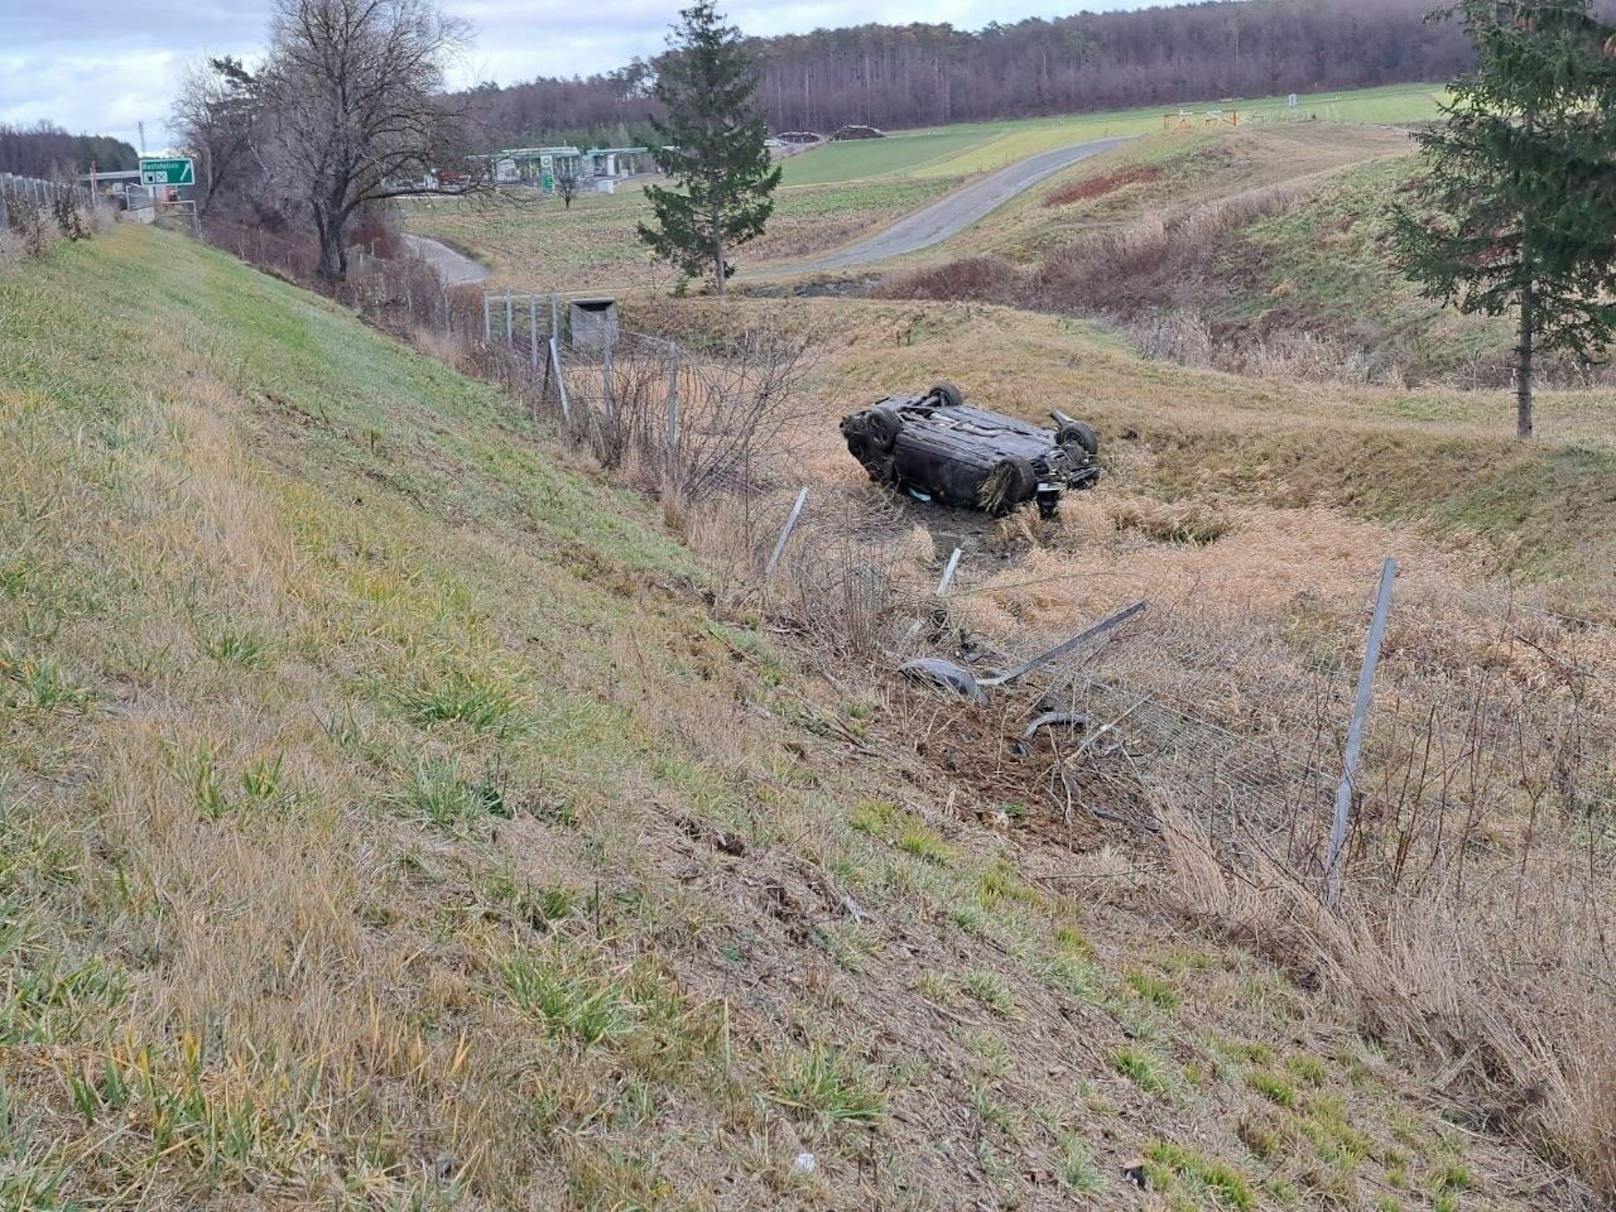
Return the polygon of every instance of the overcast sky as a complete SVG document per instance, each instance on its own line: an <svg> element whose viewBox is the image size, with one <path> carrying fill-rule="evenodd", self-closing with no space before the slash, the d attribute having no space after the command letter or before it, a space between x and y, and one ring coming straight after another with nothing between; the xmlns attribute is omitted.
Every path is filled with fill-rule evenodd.
<svg viewBox="0 0 1616 1212"><path fill-rule="evenodd" d="M270 0L0 0L0 123L31 124L45 118L73 131L111 134L136 143L138 122L145 121L147 150L161 151L168 137L165 122L176 75L203 54L249 56L262 49ZM446 10L471 19L476 33L474 46L455 68L455 85L490 79L506 85L540 75L591 74L658 51L682 0L446 0ZM977 28L989 21L1090 10L1144 7L1150 0L1084 0L1054 7L1036 0L734 0L725 10L747 33L772 34L871 22L947 21L963 28Z"/></svg>

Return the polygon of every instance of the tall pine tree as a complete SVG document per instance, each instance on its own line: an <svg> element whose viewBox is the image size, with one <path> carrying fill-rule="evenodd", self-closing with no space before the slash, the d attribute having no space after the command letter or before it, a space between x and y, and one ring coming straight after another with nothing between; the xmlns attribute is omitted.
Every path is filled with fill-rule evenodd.
<svg viewBox="0 0 1616 1212"><path fill-rule="evenodd" d="M676 183L676 188L646 187L654 222L637 225L640 239L689 279L711 271L721 296L733 268L727 259L732 249L760 235L773 209L773 192L780 180L780 168L771 165L764 122L751 107L760 71L737 28L726 24L711 0L700 0L684 11L670 38L670 51L658 61L654 95L665 106L666 118L654 124L664 145L652 152L659 169Z"/></svg>
<svg viewBox="0 0 1616 1212"><path fill-rule="evenodd" d="M1589 361L1600 358L1616 336L1616 58L1614 32L1590 15L1587 0L1462 0L1441 15L1460 18L1476 51L1476 67L1452 84L1443 122L1415 135L1426 164L1394 215L1394 244L1401 266L1426 294L1467 313L1515 314L1519 326L1515 362L1518 436L1533 434L1534 357L1538 351L1560 350Z"/></svg>

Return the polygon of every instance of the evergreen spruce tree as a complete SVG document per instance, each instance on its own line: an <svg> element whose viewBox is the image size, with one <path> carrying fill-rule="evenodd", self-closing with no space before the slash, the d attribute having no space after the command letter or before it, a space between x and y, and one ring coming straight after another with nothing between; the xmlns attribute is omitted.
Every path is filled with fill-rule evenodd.
<svg viewBox="0 0 1616 1212"><path fill-rule="evenodd" d="M702 0L681 12L681 20L670 37L670 51L659 60L653 94L665 107L666 118L654 123L662 145L652 152L658 166L678 188L647 187L654 222L637 226L640 239L689 279L711 270L720 296L733 269L727 258L731 249L760 235L773 208L772 195L782 173L770 162L764 122L751 108L759 70L738 29L725 24L711 0Z"/></svg>
<svg viewBox="0 0 1616 1212"><path fill-rule="evenodd" d="M1393 215L1393 242L1401 267L1428 295L1469 314L1503 315L1513 310L1519 324L1515 361L1518 436L1528 438L1533 432L1534 355L1537 351L1562 350L1588 361L1598 360L1616 335L1616 69L1616 38L1589 11L1587 0L1464 0L1440 14L1461 19L1476 50L1476 66L1452 84L1443 122L1415 135L1426 163Z"/></svg>

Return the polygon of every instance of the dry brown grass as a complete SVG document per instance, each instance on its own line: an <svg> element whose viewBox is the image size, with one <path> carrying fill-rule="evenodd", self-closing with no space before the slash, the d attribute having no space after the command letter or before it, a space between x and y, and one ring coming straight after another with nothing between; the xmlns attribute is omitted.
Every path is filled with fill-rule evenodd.
<svg viewBox="0 0 1616 1212"><path fill-rule="evenodd" d="M1046 194L1040 201L1045 208L1067 206L1077 202L1093 200L1132 185L1159 181L1165 174L1165 170L1156 165L1132 165L1074 181Z"/></svg>
<svg viewBox="0 0 1616 1212"><path fill-rule="evenodd" d="M1613 924L1607 815L1612 791L1600 739L1614 708L1609 693L1616 652L1608 632L1552 613L1554 587L1502 585L1493 541L1459 531L1437 538L1418 529L1352 517L1301 488L1308 470L1294 461L1261 470L1266 492L1282 503L1253 504L1238 490L1259 480L1202 474L1195 494L1164 500L1137 490L1174 458L1201 458L1194 441L1111 448L1113 482L1066 502L1059 523L971 530L971 558L948 606L949 625L1009 656L1032 650L1133 597L1148 597L1155 607L1147 635L1102 664L1103 677L1187 714L1181 752L1154 765L1147 731L1123 746L1138 769L1099 771L1094 803L1120 812L1131 796L1165 821L1179 907L1222 937L1246 940L1305 982L1321 979L1369 1034L1422 1067L1466 1122L1478 1130L1514 1135L1565 1161L1592 1187L1610 1192L1610 1061L1616 1039L1595 1011L1615 978L1604 942ZM1328 792L1336 733L1344 721L1366 597L1382 553L1397 552L1407 570L1398 586L1350 888L1342 917L1321 910L1316 882L1321 816L1296 817L1302 781L1261 789L1207 779L1206 747L1251 744L1285 752L1285 780L1302 778L1308 790ZM881 352L880 328L840 333L834 382L875 380L902 391L893 362L911 367L905 383L1000 341L991 391L1043 403L1053 382L1073 378L1069 340L1035 370L1002 346L1035 322L963 309L913 318L930 349L914 355L902 340ZM1005 751L1016 724L967 724L918 698L899 732L927 766L946 771L983 800L1035 792ZM1204 412L1209 423L1259 426L1266 406L1232 397L1218 420L1197 390L1227 383L1223 377L1159 379L1087 345L1079 373L1134 394L1127 427L1147 428L1162 408ZM907 584L911 602L924 597L944 543L894 526L864 558ZM1312 449L1329 463L1374 407L1371 394L1319 418ZM804 465L827 492L859 499L863 490L829 437ZM1384 452L1418 440L1409 430L1376 445ZM902 333L903 313L870 310ZM1555 1203L1579 1199L1574 1187L1554 1188ZM1582 790L1565 800L1556 781L1568 778ZM1598 580L1597 564L1580 563L1579 575Z"/></svg>
<svg viewBox="0 0 1616 1212"><path fill-rule="evenodd" d="M70 320L107 275L146 292L46 346L17 331L0 386L0 524L7 536L0 659L11 891L32 932L7 961L19 996L65 957L90 963L33 1022L37 1038L4 1054L8 1095L41 1130L0 1179L64 1172L70 1198L223 1208L259 1200L327 1206L628 1207L714 1190L739 1206L1070 1205L1069 1161L1091 1157L1104 1207L1198 1198L1191 1176L1217 1165L1265 1200L1360 1206L1400 1176L1424 1187L1462 1160L1481 1199L1504 1208L1542 1206L1543 1168L1529 1153L1484 1132L1461 1140L1434 1115L1421 1062L1409 1073L1362 1050L1355 1005L1314 997L1242 947L1189 939L1146 901L1153 861L1124 834L1076 857L1004 743L1019 732L1021 702L974 714L883 674L911 619L938 626L928 584L943 544L863 484L814 482L816 508L771 586L754 579L794 485L788 479L741 516L678 498L666 510L716 557L706 569L657 531L652 509L572 473L567 449L535 442L522 407L355 326L327 304L227 266L163 234L142 232L57 260L7 304ZM981 535L983 558L1093 560L1074 610L1090 609L1113 561L1129 578L1194 586L1221 547L1259 566L1263 534L1288 526L1287 560L1243 599L1282 615L1302 568L1342 602L1305 599L1299 634L1350 649L1360 621L1362 548L1392 535L1314 511L1262 510L1237 493L1207 508L1231 529L1200 546L1149 537L1173 512L1144 489L1163 450L1134 455L1131 491L1074 502L1075 553L1029 526ZM877 379L923 379L967 351L1030 411L1079 377L1110 377L1214 419L1249 399L1219 378L1162 381L1116 350L993 314L852 306L779 317L825 333L815 389L826 417ZM1239 591L1222 589L1177 632L1219 637L1249 624ZM1251 1084L1252 1073L1295 1064L1313 1081L1282 1117ZM136 1091L122 1107L74 1098L110 1064ZM1393 637L1410 662L1441 652L1446 633L1423 624ZM126 359L110 421L89 347ZM1123 1164L1171 1144L1146 1193L1121 1176ZM1282 1151L1256 1156L1238 1124L1271 1122ZM835 466L822 423L792 469ZM1229 670L1229 707L1274 665ZM1054 600L1026 609L1033 623L1066 629ZM42 672L50 660L90 696L80 702ZM791 1170L804 1148L819 1159L812 1178ZM1352 1157L1325 1160L1348 1128ZM1516 652L1523 675L1553 662Z"/></svg>
<svg viewBox="0 0 1616 1212"><path fill-rule="evenodd" d="M1322 906L1317 891L1271 860L1234 872L1213 851L1201 828L1183 816L1169 816L1164 833L1173 880L1168 897L1205 927L1239 937L1299 971L1318 972L1335 995L1354 1005L1367 1028L1407 1054L1426 1055L1441 1064L1445 1089L1477 1127L1515 1131L1561 1158L1607 1198L1616 1194L1616 1102L1616 1044L1607 1015L1611 968L1605 941L1612 926L1608 879L1594 883L1562 844L1559 870L1552 861L1526 877L1508 857L1492 871L1472 870L1468 888L1446 882L1411 894L1387 894L1371 871L1355 872L1338 913ZM1569 1190L1547 1198L1574 1200Z"/></svg>

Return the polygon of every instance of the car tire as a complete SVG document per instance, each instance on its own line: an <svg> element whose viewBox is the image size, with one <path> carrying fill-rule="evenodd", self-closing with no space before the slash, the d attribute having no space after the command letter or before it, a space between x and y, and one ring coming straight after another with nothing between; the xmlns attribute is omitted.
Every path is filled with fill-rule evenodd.
<svg viewBox="0 0 1616 1212"><path fill-rule="evenodd" d="M865 432L870 448L883 454L891 451L903 426L903 422L897 411L888 406L878 406L868 411Z"/></svg>
<svg viewBox="0 0 1616 1212"><path fill-rule="evenodd" d="M1057 444L1066 445L1074 442L1080 446L1091 456L1098 456L1098 435L1092 427L1082 422L1071 422L1061 427L1057 434Z"/></svg>
<svg viewBox="0 0 1616 1212"><path fill-rule="evenodd" d="M929 395L938 399L944 406L957 407L963 404L963 396L957 387L950 383L940 383L931 388Z"/></svg>

